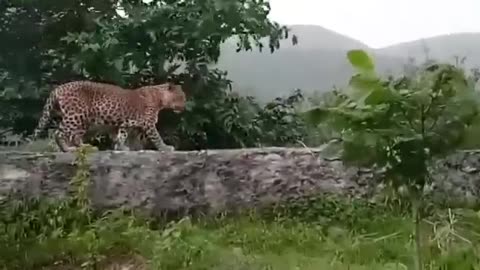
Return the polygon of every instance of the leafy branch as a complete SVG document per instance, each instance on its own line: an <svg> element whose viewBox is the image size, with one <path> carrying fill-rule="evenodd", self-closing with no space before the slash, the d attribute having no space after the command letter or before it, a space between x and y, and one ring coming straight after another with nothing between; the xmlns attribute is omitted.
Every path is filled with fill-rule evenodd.
<svg viewBox="0 0 480 270"><path fill-rule="evenodd" d="M342 158L348 164L377 167L386 170L385 178L380 180L397 189L401 187L407 187L409 199L412 203L412 213L415 225L416 246L415 263L416 269L422 269L421 238L420 224L423 205L422 194L424 188L431 180L428 169L430 162L434 159L451 152L460 147L468 129L478 117L479 107L479 97L472 84L462 70L453 65L432 63L417 71L409 78L404 77L397 80L384 80L376 74L373 61L365 51L353 50L346 55L356 71L349 84L344 101L335 106L316 108L308 112L309 120L317 123L328 117L335 123L332 127L340 133L342 138Z"/></svg>

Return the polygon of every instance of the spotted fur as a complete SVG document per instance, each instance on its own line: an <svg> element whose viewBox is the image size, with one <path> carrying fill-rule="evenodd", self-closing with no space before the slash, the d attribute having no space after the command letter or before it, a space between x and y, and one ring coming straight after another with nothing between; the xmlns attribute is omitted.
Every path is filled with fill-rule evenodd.
<svg viewBox="0 0 480 270"><path fill-rule="evenodd" d="M184 110L186 97L181 86L168 83L158 85L146 86L132 90L128 90L114 85L87 81L75 81L60 85L53 90L47 100L37 127L32 137L37 139L52 121L58 123L58 128L55 132L55 140L60 149L65 152L73 151L77 147L81 145L85 134L89 129L101 129L106 130L111 134L115 134L115 150L126 150L125 142L127 138L129 129L138 129L149 139L158 150L168 149L173 150L172 146L165 144L155 126L158 119L159 110L172 109L177 113Z"/></svg>

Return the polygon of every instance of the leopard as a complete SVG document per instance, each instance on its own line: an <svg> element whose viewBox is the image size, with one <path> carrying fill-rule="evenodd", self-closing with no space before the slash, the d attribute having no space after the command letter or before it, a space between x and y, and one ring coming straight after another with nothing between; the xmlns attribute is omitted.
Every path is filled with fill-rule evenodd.
<svg viewBox="0 0 480 270"><path fill-rule="evenodd" d="M91 129L107 130L110 135L114 135L114 150L129 150L125 143L131 129L139 130L152 144L158 150L174 151L174 147L165 143L159 133L156 127L159 111L170 108L175 113L180 113L185 110L186 96L181 85L169 82L161 84L143 86L133 89L128 89L112 84L84 80L82 81L73 81L61 84L53 89L50 93L43 108L42 114L32 136L32 140L39 138L52 121L57 127L53 137L59 149L63 152L72 152L83 144L84 135Z"/></svg>

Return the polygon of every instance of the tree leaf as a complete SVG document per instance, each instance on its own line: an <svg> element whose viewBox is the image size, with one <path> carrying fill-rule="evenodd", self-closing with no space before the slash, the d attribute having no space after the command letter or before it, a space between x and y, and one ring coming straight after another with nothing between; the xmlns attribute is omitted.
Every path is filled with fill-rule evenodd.
<svg viewBox="0 0 480 270"><path fill-rule="evenodd" d="M124 58L119 58L113 61L113 63L115 68L120 72L124 69L123 68Z"/></svg>
<svg viewBox="0 0 480 270"><path fill-rule="evenodd" d="M379 80L377 78L366 76L363 74L356 74L350 79L347 94L352 100L356 101L360 105L364 104L365 100L375 91L379 91L383 90ZM378 98L378 95L384 93L380 92L375 94Z"/></svg>
<svg viewBox="0 0 480 270"><path fill-rule="evenodd" d="M364 104L369 105L375 105L386 102L391 96L389 90L385 88L373 88L370 92L365 98L363 102Z"/></svg>
<svg viewBox="0 0 480 270"><path fill-rule="evenodd" d="M372 58L363 50L351 50L347 52L347 57L354 68L358 71L362 73L369 73L374 72L375 67Z"/></svg>
<svg viewBox="0 0 480 270"><path fill-rule="evenodd" d="M422 90L414 91L409 95L412 100L418 105L428 106L431 102L432 101L431 94L432 94L431 89L420 89Z"/></svg>

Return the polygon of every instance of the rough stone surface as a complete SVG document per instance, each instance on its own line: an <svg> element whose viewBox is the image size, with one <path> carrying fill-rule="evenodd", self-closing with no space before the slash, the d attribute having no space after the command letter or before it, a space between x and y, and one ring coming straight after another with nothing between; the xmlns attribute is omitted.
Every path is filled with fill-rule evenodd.
<svg viewBox="0 0 480 270"><path fill-rule="evenodd" d="M261 149L212 150L197 152L115 151L95 152L89 156L91 179L90 194L94 207L109 208L123 206L143 209L153 214L161 213L165 210L177 212L191 211L213 212L252 207L315 193L332 193L351 196L364 196L371 193L374 189L370 183L382 174L367 169L346 167L337 159L322 158L320 149L265 148ZM0 195L5 199L7 195L60 197L67 195L69 183L75 172L74 154L65 153L0 152ZM466 199L470 202L476 202L480 191L480 152L472 151L457 153L437 162L432 168L435 181L434 191L443 196Z"/></svg>

